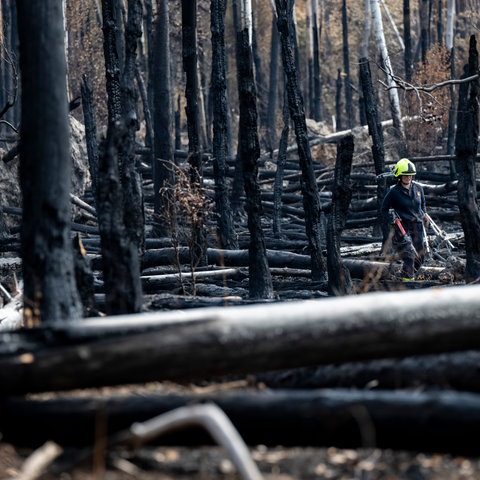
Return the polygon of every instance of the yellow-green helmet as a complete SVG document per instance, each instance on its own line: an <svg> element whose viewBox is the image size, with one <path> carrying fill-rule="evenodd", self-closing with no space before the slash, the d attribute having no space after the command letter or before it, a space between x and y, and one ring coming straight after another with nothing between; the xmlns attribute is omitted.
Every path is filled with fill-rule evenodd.
<svg viewBox="0 0 480 480"><path fill-rule="evenodd" d="M414 165L410 160L406 158L401 158L395 165L393 171L394 177L398 177L402 175L416 175L416 169Z"/></svg>

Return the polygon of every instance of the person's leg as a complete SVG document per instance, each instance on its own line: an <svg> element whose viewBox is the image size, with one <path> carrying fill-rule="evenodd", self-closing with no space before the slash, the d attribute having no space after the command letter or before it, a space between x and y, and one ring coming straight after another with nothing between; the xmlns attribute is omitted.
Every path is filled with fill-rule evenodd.
<svg viewBox="0 0 480 480"><path fill-rule="evenodd" d="M423 227L421 223L418 222L412 225L411 234L413 244L416 250L418 255L414 258L414 265L415 271L419 269L423 264L425 260L425 256L426 248Z"/></svg>
<svg viewBox="0 0 480 480"><path fill-rule="evenodd" d="M399 249L400 257L403 261L401 272L401 275L404 280L408 280L413 279L414 275L414 270L415 254L412 249L411 245L404 242L403 244L399 245Z"/></svg>

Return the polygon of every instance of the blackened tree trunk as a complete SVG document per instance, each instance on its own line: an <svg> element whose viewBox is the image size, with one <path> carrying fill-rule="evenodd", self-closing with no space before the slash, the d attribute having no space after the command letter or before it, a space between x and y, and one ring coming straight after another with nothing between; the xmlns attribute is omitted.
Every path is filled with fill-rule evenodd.
<svg viewBox="0 0 480 480"><path fill-rule="evenodd" d="M253 60L251 40L251 19L248 15L245 3L250 0L241 0L239 29L236 36L237 74L240 113L239 126L239 155L242 163L242 167L248 219L248 227L250 235L249 252L249 298L273 298L273 289L271 275L267 261L266 248L261 220L262 209L260 188L258 184L258 161L260 153L257 125L256 92L253 67Z"/></svg>
<svg viewBox="0 0 480 480"><path fill-rule="evenodd" d="M354 117L352 95L352 88L350 75L349 60L348 31L348 22L346 0L342 0L342 19L343 53L343 58L345 78L344 77L345 95L346 123L348 128L352 128L354 121Z"/></svg>
<svg viewBox="0 0 480 480"><path fill-rule="evenodd" d="M202 161L202 154L200 146L199 102L199 92L197 50L197 25L196 21L197 9L197 0L182 0L182 44L183 66L186 76L186 86L185 91L187 124L189 147L190 180L192 187L197 190L198 195L202 195L203 172ZM206 240L205 223L202 216L205 212L199 212L198 220L192 223L191 241L192 263L193 267L206 265Z"/></svg>
<svg viewBox="0 0 480 480"><path fill-rule="evenodd" d="M403 0L403 15L404 37L405 52L404 53L405 79L406 77L407 82L410 82L412 78L413 67L412 54L411 27L410 16L410 0Z"/></svg>
<svg viewBox="0 0 480 480"><path fill-rule="evenodd" d="M27 325L76 319L82 316L82 308L76 285L72 248L70 238L71 214L70 205L71 167L70 139L66 77L66 66L62 4L55 0L17 0L20 53L20 68L22 81L20 179L23 212L21 233L24 289L24 318Z"/></svg>
<svg viewBox="0 0 480 480"><path fill-rule="evenodd" d="M364 101L366 117L370 135L372 139L372 156L374 161L375 173L377 176L377 223L376 228L380 228L382 224L380 216L380 208L387 189L385 176L383 176L385 165L385 156L383 130L377 106L378 105L374 94L371 76L370 65L368 59L364 57L360 59L360 71L361 85Z"/></svg>
<svg viewBox="0 0 480 480"><path fill-rule="evenodd" d="M320 36L321 31L318 25L318 0L311 0L312 4L312 25L313 57L313 118L317 121L321 121L322 119L321 89L320 54L319 48Z"/></svg>
<svg viewBox="0 0 480 480"><path fill-rule="evenodd" d="M420 31L421 62L425 63L430 41L430 34L429 29L430 25L429 14L429 10L430 0L420 0L419 3Z"/></svg>
<svg viewBox="0 0 480 480"><path fill-rule="evenodd" d="M241 158L237 148L237 154L236 158L234 175L232 184L231 199L231 205L234 214L238 214L244 206L243 166ZM239 23L238 5L237 0L232 0L232 13L234 30L237 32L241 30ZM236 58L237 66L238 71L238 58Z"/></svg>
<svg viewBox="0 0 480 480"><path fill-rule="evenodd" d="M83 75L81 88L82 102L82 106L85 130L85 136L91 181L91 185L95 203L96 205L96 196L98 181L98 173L99 155L97 141L97 131L95 117L95 113L93 105L94 101L93 96L93 91L87 75Z"/></svg>
<svg viewBox="0 0 480 480"><path fill-rule="evenodd" d="M326 267L322 252L320 237L321 226L320 221L321 208L315 174L313 168L313 163L307 131L303 98L300 91L298 83L293 44L294 35L292 30L293 0L276 0L277 16L277 24L281 40L283 65L287 81L287 91L290 116L293 121L298 148L299 160L302 173L301 183L305 215L306 231L309 243L312 267L312 280L317 281L326 281Z"/></svg>
<svg viewBox="0 0 480 480"><path fill-rule="evenodd" d="M349 270L343 263L340 252L340 248L341 244L340 239L345 223L352 195L352 190L350 184L350 175L353 158L354 146L353 135L348 135L341 140L337 147L337 156L335 168L334 182L332 190L332 208L328 219L327 238L327 247L328 291L330 295L340 296L352 293L352 284Z"/></svg>
<svg viewBox="0 0 480 480"><path fill-rule="evenodd" d="M123 192L120 168L127 160L124 153L130 151L130 147L126 147L131 140L131 125L127 126L123 117L121 77L116 44L116 25L113 0L102 0L102 6L107 97L108 117L107 141L99 160L98 188L96 194L96 199L101 239L104 280L106 295L106 310L108 314L122 314L139 312L142 305L142 296L140 274L139 247L128 233L124 209L126 200Z"/></svg>
<svg viewBox="0 0 480 480"><path fill-rule="evenodd" d="M0 80L0 110L0 117L13 125L18 125L20 110L19 102L17 102L19 75L18 75L16 59L18 55L17 11L15 2L2 2L1 10L2 20L2 32L1 36L2 44L2 52ZM3 130L6 125L2 125L1 128Z"/></svg>
<svg viewBox="0 0 480 480"><path fill-rule="evenodd" d="M336 124L336 130L340 132L343 128L342 113L342 90L343 84L341 76L341 69L338 69L337 72L336 88L335 99Z"/></svg>
<svg viewBox="0 0 480 480"><path fill-rule="evenodd" d="M267 124L267 147L271 153L275 149L277 142L276 116L277 112L279 85L279 61L280 45L275 16L273 16L272 21L271 35L270 58L269 82L268 101Z"/></svg>
<svg viewBox="0 0 480 480"><path fill-rule="evenodd" d="M211 0L212 62L213 120L213 162L215 182L215 195L217 223L217 235L221 248L238 249L238 243L234 229L232 213L228 193L226 160L228 149L228 111L225 40L224 26L226 7L226 0Z"/></svg>
<svg viewBox="0 0 480 480"><path fill-rule="evenodd" d="M127 234L136 246L140 255L144 254L145 242L145 228L142 180L136 165L135 146L135 138L139 125L137 111L137 92L135 88L135 84L137 53L137 44L142 34L142 0L128 0L128 18L125 30L125 61L121 79L122 112L127 134L126 141L120 158L121 162L120 168L123 192L124 206L124 218Z"/></svg>
<svg viewBox="0 0 480 480"><path fill-rule="evenodd" d="M290 120L288 108L288 100L285 93L284 98L283 115L284 125L282 130L277 159L275 176L274 191L274 201L273 224L273 232L275 238L281 238L282 226L282 219L281 217L282 207L283 177L287 154L288 141L290 126Z"/></svg>
<svg viewBox="0 0 480 480"><path fill-rule="evenodd" d="M157 220L155 230L158 235L168 237L171 233L171 225L164 217L164 212L171 210L172 192L175 182L173 144L172 146L173 123L173 112L171 84L170 53L168 0L158 0L157 5L157 15L155 23L154 46L151 52L152 60L152 76L155 80L152 82L154 119L154 146L155 158L153 166L154 198L154 212Z"/></svg>
<svg viewBox="0 0 480 480"><path fill-rule="evenodd" d="M477 77L469 82L460 84L457 123L456 148L456 163L459 183L457 187L459 208L461 216L461 220L465 238L466 261L465 282L477 281L480 276L480 219L477 201L475 160L478 148L479 122L479 110L478 101L480 84ZM470 38L469 55L469 62L465 67L464 78L477 74L479 65L478 54L475 37L473 34Z"/></svg>

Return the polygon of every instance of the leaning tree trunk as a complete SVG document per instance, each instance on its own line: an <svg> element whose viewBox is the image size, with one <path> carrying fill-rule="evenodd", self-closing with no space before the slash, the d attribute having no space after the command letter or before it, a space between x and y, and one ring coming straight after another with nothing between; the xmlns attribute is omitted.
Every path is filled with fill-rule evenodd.
<svg viewBox="0 0 480 480"><path fill-rule="evenodd" d="M281 40L283 65L287 81L287 92L290 115L294 124L300 164L302 172L302 191L305 214L306 231L309 242L312 268L312 280L317 281L326 281L326 267L322 252L320 237L321 226L320 222L321 208L315 174L313 168L313 163L307 131L303 99L299 87L295 63L293 42L294 36L292 21L293 13L293 0L276 0L277 18L277 25Z"/></svg>
<svg viewBox="0 0 480 480"><path fill-rule="evenodd" d="M20 49L20 66L22 82L22 120L21 125L20 182L22 193L22 249L24 292L24 316L26 323L53 322L75 319L82 316L81 302L76 288L73 255L70 238L71 213L70 206L71 168L70 138L66 78L66 62L64 44L63 13L61 3L55 0L17 0Z"/></svg>
<svg viewBox="0 0 480 480"><path fill-rule="evenodd" d="M249 298L273 298L273 288L271 276L267 260L264 236L261 220L262 209L260 188L258 184L258 162L260 151L257 127L256 92L254 78L251 42L251 12L249 0L240 0L240 15L239 30L237 30L237 76L239 95L240 118L239 123L239 153L242 164L243 176L250 237L249 252Z"/></svg>
<svg viewBox="0 0 480 480"><path fill-rule="evenodd" d="M374 94L371 76L370 65L368 59L364 57L360 59L361 86L365 105L365 110L369 132L372 139L372 152L377 180L377 224L375 227L378 229L382 224L380 216L380 212L381 204L387 190L385 177L383 175L385 167L385 158L383 130L377 106L377 102Z"/></svg>
<svg viewBox="0 0 480 480"><path fill-rule="evenodd" d="M384 67L388 86L391 88L388 89L390 102L393 124L399 143L398 149L400 156L404 156L406 153L406 147L404 126L402 121L400 105L397 88L394 79L394 74L387 48L386 42L383 29L382 18L380 9L379 0L371 0L371 6L375 37L381 55L383 67Z"/></svg>
<svg viewBox="0 0 480 480"><path fill-rule="evenodd" d="M478 105L479 89L479 81L477 77L468 82L460 84L457 123L456 148L456 161L459 185L457 189L459 208L461 216L462 227L464 231L466 256L465 282L477 281L480 276L480 219L476 195L476 170L475 163L478 147L479 123L479 109ZM477 74L479 65L475 35L470 36L469 61L465 69L465 78Z"/></svg>
<svg viewBox="0 0 480 480"><path fill-rule="evenodd" d="M215 182L215 199L217 211L217 237L222 248L233 249L238 248L238 242L234 231L233 218L228 193L226 157L228 150L228 116L227 83L224 22L225 20L226 0L211 0L212 64L213 118L213 163Z"/></svg>

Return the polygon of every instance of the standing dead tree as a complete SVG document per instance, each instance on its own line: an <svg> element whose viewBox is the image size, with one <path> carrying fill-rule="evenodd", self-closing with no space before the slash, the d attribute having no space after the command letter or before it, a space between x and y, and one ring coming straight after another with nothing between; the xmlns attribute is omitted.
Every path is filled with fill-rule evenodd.
<svg viewBox="0 0 480 480"><path fill-rule="evenodd" d="M465 281L477 281L480 276L480 219L476 194L476 174L475 159L477 154L479 129L479 109L478 105L479 89L479 78L474 78L470 82L461 84L459 92L459 101L457 118L456 153L456 162L459 184L457 190L459 208L461 215L462 226L465 236L466 260ZM465 76L469 77L477 73L479 64L475 35L470 37L469 60L465 68Z"/></svg>
<svg viewBox="0 0 480 480"><path fill-rule="evenodd" d="M63 30L63 14L60 2L50 0L22 1L17 1L20 50L20 66L22 82L20 181L23 196L22 235L22 248L24 291L24 312L26 323L65 321L81 317L82 309L76 286L70 235L71 220L70 201L71 170L67 91L66 86L66 65ZM32 15L32 7L39 15Z"/></svg>
<svg viewBox="0 0 480 480"><path fill-rule="evenodd" d="M327 255L328 277L328 290L331 295L344 295L352 293L352 284L349 270L343 263L340 254L340 236L346 222L346 218L352 195L352 190L350 186L350 174L353 157L354 145L353 136L346 136L339 144L337 148L337 158L335 168L335 174L332 199L332 208L329 215L327 231Z"/></svg>
<svg viewBox="0 0 480 480"><path fill-rule="evenodd" d="M257 126L256 89L254 78L252 44L251 5L250 0L240 0L239 19L236 44L237 56L237 74L240 112L239 129L239 154L242 165L243 179L246 198L246 208L248 216L248 227L250 235L249 254L249 294L251 298L273 298L273 287L267 260L263 229L261 223L261 213L262 209L260 188L258 184L258 159L260 155L260 150Z"/></svg>
<svg viewBox="0 0 480 480"><path fill-rule="evenodd" d="M281 41L283 66L287 82L286 86L290 116L293 122L298 148L299 160L302 173L302 191L305 214L305 222L311 258L312 280L317 281L325 281L328 274L322 252L320 236L321 227L320 223L321 215L321 208L316 180L313 169L313 163L307 131L304 104L298 83L294 51L293 0L276 0L277 20L277 25Z"/></svg>

